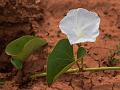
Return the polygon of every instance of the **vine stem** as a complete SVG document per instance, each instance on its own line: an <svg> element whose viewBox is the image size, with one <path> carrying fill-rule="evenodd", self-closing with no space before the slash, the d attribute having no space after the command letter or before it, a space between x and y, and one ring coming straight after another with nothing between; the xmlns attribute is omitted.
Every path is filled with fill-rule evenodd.
<svg viewBox="0 0 120 90"><path fill-rule="evenodd" d="M120 67L100 67L96 68L84 68L80 70L79 68L71 69L70 69L64 73L74 73L80 71L84 72L87 71L93 71L91 72L97 71L110 70L120 70ZM30 76L31 80L32 79L39 77L43 77L47 75L47 73L45 72L41 73L37 73L35 74Z"/></svg>

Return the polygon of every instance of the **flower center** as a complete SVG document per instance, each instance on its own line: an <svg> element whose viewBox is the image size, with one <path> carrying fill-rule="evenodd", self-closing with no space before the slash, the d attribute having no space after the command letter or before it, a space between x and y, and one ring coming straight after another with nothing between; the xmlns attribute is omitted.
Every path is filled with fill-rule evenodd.
<svg viewBox="0 0 120 90"><path fill-rule="evenodd" d="M79 31L77 32L75 32L75 33L78 39L79 38L80 38L84 36L84 33Z"/></svg>

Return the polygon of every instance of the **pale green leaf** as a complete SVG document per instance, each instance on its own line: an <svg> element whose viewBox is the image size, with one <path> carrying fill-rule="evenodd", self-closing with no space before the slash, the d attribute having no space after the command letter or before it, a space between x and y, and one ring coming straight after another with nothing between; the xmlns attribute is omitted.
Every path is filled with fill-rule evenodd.
<svg viewBox="0 0 120 90"><path fill-rule="evenodd" d="M25 60L25 58L26 60L28 56L35 50L36 50L41 47L47 44L48 43L44 40L38 37L27 35L25 36L23 36L13 41L8 44L5 50L6 54L10 55L11 56L13 60L11 62L17 69L21 68L21 63L18 62L20 61L20 62Z"/></svg>

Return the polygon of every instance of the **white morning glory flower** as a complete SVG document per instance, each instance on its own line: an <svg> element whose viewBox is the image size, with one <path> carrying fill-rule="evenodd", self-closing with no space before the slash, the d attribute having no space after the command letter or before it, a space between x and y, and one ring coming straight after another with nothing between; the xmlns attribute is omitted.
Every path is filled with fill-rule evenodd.
<svg viewBox="0 0 120 90"><path fill-rule="evenodd" d="M66 34L71 44L74 44L82 42L93 42L97 39L96 38L99 34L99 28L100 20L99 16L95 13L82 8L77 8L79 9L74 9L70 10L64 18L60 21L60 25L59 26L62 32Z"/></svg>

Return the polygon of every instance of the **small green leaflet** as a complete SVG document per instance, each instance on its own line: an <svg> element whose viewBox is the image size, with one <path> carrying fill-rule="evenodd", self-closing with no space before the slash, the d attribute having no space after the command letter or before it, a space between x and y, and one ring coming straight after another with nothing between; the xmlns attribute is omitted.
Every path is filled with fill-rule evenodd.
<svg viewBox="0 0 120 90"><path fill-rule="evenodd" d="M81 47L79 49L78 47L77 55L77 59L81 58L85 56L87 52L86 52L85 48Z"/></svg>

